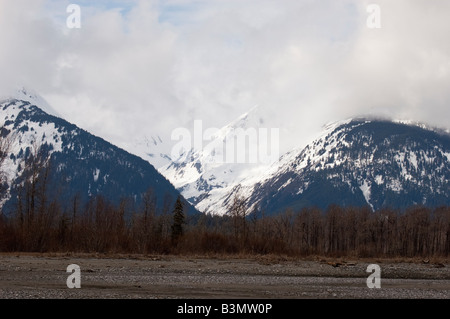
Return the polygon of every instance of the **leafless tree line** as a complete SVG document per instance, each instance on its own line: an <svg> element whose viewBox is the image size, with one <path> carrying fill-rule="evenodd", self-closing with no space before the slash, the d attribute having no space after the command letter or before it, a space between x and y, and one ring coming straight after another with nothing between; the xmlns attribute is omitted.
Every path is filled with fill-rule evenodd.
<svg viewBox="0 0 450 319"><path fill-rule="evenodd" d="M63 211L57 202L48 202L43 208L41 200L33 215L30 208L17 210L13 216L0 222L0 250L5 251L135 253L148 254L156 253L195 254L282 254L294 256L307 256L316 255L337 257L342 256L367 257L448 257L450 249L450 207L432 209L425 207L412 207L403 212L387 209L374 212L367 208L330 206L325 212L315 208L306 208L299 211L288 210L283 213L271 216L253 214L249 216L229 215L223 216L201 215L187 217L182 236L175 243L171 239L174 218L172 210L162 214L157 213L150 189L147 198L139 209L132 210L125 199L116 207L99 195L81 209L74 198L72 211ZM30 205L31 198L24 201Z"/></svg>
<svg viewBox="0 0 450 319"><path fill-rule="evenodd" d="M23 182L18 192L17 207L6 217L0 214L0 251L61 252L87 252L161 254L171 253L182 254L283 254L295 256L309 256L314 255L329 256L382 257L448 257L450 249L450 207L431 208L415 206L403 211L384 209L374 212L367 208L331 206L325 211L314 208L305 208L298 211L290 210L274 215L256 211L248 215L246 201L238 195L233 199L226 216L217 216L203 214L181 218L185 224L173 228L175 202L166 204L162 212L157 209L155 196L150 188L144 196L140 207L135 207L132 202L125 199L115 206L100 195L82 205L78 196L73 197L69 205L63 205L59 200L48 196L48 176L52 168L50 158L38 149L29 154L24 164ZM173 230L178 229L177 241L173 240Z"/></svg>

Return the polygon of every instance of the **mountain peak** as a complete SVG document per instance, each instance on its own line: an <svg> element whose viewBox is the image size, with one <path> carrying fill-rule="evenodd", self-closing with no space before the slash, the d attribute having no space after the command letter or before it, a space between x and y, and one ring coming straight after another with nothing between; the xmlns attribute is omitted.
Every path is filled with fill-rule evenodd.
<svg viewBox="0 0 450 319"><path fill-rule="evenodd" d="M374 210L385 207L404 208L411 205L418 204L433 206L448 204L450 200L449 186L450 162L450 136L410 122L402 123L386 120L353 119L329 124L321 136L302 149L297 150L284 157L283 161L275 171L268 170L268 176L264 177L260 185L255 185L250 191L250 202L259 204L261 208L274 212L290 207L299 208L311 205L325 208L331 204L361 206L368 205Z"/></svg>
<svg viewBox="0 0 450 319"><path fill-rule="evenodd" d="M116 205L122 199L131 199L133 204L139 206L143 199L146 192L153 189L153 195L156 199L156 207L162 211L171 203L167 202L178 197L179 193L150 163L70 123L59 117L50 115L53 109L38 95L26 89L21 89L0 102L0 126L3 130L1 134L11 142L2 167L2 172L5 178L4 182L7 187L6 191L1 194L0 201L0 209L7 213L14 211L25 181L29 178L30 170L27 161L40 158L34 157L33 153L41 150L51 161L47 187L49 191L48 198L55 198L66 204L76 198L82 203L86 203L99 194ZM189 205L189 211L194 211ZM159 137L153 140L158 141Z"/></svg>
<svg viewBox="0 0 450 319"><path fill-rule="evenodd" d="M1 98L0 100L19 100L28 102L33 105L39 108L46 113L53 116L61 117L57 111L52 107L50 105L43 97L33 90L27 88L23 87L18 87L8 94Z"/></svg>

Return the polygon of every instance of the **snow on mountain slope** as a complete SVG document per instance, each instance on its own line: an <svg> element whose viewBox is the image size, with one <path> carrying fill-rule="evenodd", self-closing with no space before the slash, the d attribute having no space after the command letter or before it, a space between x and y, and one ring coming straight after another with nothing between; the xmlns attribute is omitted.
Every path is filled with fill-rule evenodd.
<svg viewBox="0 0 450 319"><path fill-rule="evenodd" d="M170 151L173 143L169 142L165 139L158 135L154 135L149 137L145 136L142 138L136 138L127 149L130 152L150 162L153 166L159 170L160 168L165 166L172 162L171 155Z"/></svg>
<svg viewBox="0 0 450 319"><path fill-rule="evenodd" d="M249 180L249 176L259 176L274 162L278 160L278 133L277 129L265 126L267 114L258 107L254 107L231 123L219 129L202 128L200 122L194 130L191 146L182 153L182 160L172 159L171 150L175 143L171 141L164 143L139 143L131 152L141 156L157 167L160 172L192 203L201 211L218 214L225 214L228 208L219 201L234 189L243 179ZM196 133L201 135L201 145L195 144ZM201 132L195 132L196 128ZM168 161L164 166L164 161Z"/></svg>
<svg viewBox="0 0 450 319"><path fill-rule="evenodd" d="M256 107L220 129L200 128L201 142L199 146L194 125L193 139L182 155L180 160L174 157L173 152L176 142L156 135L136 141L128 151L139 156L154 165L162 175L174 185L199 211L221 215L227 213L234 197L238 195L246 199L249 212L259 210L274 213L290 207L318 206L323 208L332 203L343 205L369 205L373 210L388 206L401 208L414 204L436 205L450 204L450 135L442 130L430 128L423 124L397 120L351 119L330 124L308 144L279 156L280 135L277 129L271 128L269 119L275 116ZM113 172L98 163L98 155L104 160L111 147L105 144L105 149L85 154L84 149L103 144L90 136L79 142L77 135L86 133L76 127L46 113L42 109L57 114L42 98L28 90L22 89L15 93L15 97L0 101L0 126L12 141L10 153L4 163L5 176L9 184L20 176L20 159L24 153L45 144L50 146L50 155L57 153L66 161L69 153L82 160L92 160L95 164L87 169L89 197L109 186ZM115 159L128 165L135 159ZM115 158L117 152L106 157ZM0 204L9 199L9 193ZM157 178L152 172L148 175Z"/></svg>
<svg viewBox="0 0 450 319"><path fill-rule="evenodd" d="M123 199L127 199L138 207L141 203L143 196L147 191L152 190L157 211L167 210L180 194L170 182L163 176L149 163L141 158L115 146L108 142L58 117L48 114L37 105L42 99L35 95L29 94L24 89L23 93L29 99L18 99L17 96L0 101L0 122L1 134L3 141L8 141L7 156L2 164L2 171L6 180L6 192L2 192L1 207L3 212L13 211L15 208L24 184L30 175L26 164L41 147L45 150L44 156L50 158L50 165L49 186L45 188L52 194L48 194L49 198L53 197L62 204L68 204L76 196L81 206L97 195L101 195L112 203L117 204ZM195 209L189 203L186 207L188 213L196 213Z"/></svg>
<svg viewBox="0 0 450 319"><path fill-rule="evenodd" d="M14 90L8 94L3 97L0 97L0 101L7 100L16 100L29 102L32 105L36 106L46 113L53 116L60 117L59 113L41 96L36 92L27 88L21 87Z"/></svg>
<svg viewBox="0 0 450 319"><path fill-rule="evenodd" d="M267 124L266 117L258 108L254 108L231 123L214 133L208 140L207 146L199 150L191 148L185 155L185 159L180 162L173 161L159 167L159 171L174 184L181 193L202 212L222 215L227 213L234 197L238 195L247 200L248 211L261 210L272 212L279 211L290 206L299 208L313 205L325 208L332 203L344 205L367 205L374 210L389 205L393 207L403 207L414 204L434 205L441 203L449 203L449 158L448 133L438 129L433 129L423 124L409 121L397 121L366 119L349 119L328 124L312 141L304 147L293 149L272 162L245 163L224 161L226 148L221 146L238 131L244 132L249 129L257 130ZM249 148L245 148L245 155L248 160Z"/></svg>
<svg viewBox="0 0 450 319"><path fill-rule="evenodd" d="M9 147L8 152L12 154L23 154L28 147L35 151L41 145L45 144L52 145L49 155L55 152L61 152L62 148L62 140L61 136L62 132L57 129L54 123L47 122L45 123L38 123L25 118L19 122L16 121L24 111L30 114L43 112L27 100L35 101L35 103L44 101L36 96L28 95L25 90L22 93L28 97L28 100L9 99L1 103L0 127L4 130L9 130L13 132L9 137ZM9 185L22 173L19 169L20 161L14 156L9 156L4 161L2 169L5 175L6 181ZM5 198L0 202L0 206L11 197L8 191Z"/></svg>
<svg viewBox="0 0 450 319"><path fill-rule="evenodd" d="M217 189L213 189L209 191L209 196L206 196L196 207L201 211L222 215L227 213L235 195L247 199L248 204L248 211L250 212L257 208L257 203L251 203L248 199L250 199L255 188L271 179L275 175L283 171L295 158L302 149L295 149L284 154L277 160L267 164L250 167L249 165L241 166L239 178L226 183L224 187ZM334 130L339 126L347 124L352 121L350 119L343 121L330 123L325 126L323 131L316 135L315 141L322 141ZM288 180L282 185L275 190L280 191L292 181ZM307 162L303 162L298 166L298 170L307 166ZM313 153L312 155L315 160L319 160L320 155ZM246 119L244 114L241 118ZM226 127L235 126L231 124ZM331 143L328 148L332 148ZM232 167L236 167L235 163ZM182 184L180 188L178 189L182 189Z"/></svg>
<svg viewBox="0 0 450 319"><path fill-rule="evenodd" d="M400 208L415 204L434 205L450 204L450 163L446 154L450 151L450 135L438 130L424 129L424 125L409 125L383 120L354 119L341 122L328 126L322 135L304 148L292 151L282 156L277 167L270 168L261 178L261 182L240 190L248 202L249 210L257 208L274 212L290 207L318 206L324 208L333 203L344 205L367 205L374 209L388 206Z"/></svg>

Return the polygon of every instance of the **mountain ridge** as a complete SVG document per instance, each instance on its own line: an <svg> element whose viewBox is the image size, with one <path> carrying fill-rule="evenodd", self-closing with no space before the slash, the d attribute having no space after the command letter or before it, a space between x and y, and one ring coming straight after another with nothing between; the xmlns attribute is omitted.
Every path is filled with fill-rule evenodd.
<svg viewBox="0 0 450 319"><path fill-rule="evenodd" d="M11 148L3 166L6 173L7 192L2 200L3 210L12 211L17 204L17 198L20 185L24 182L22 177L23 167L26 157L40 146L44 146L52 160L52 164L56 171L52 176L52 186L56 189L63 189L63 195L59 194L64 202L69 201L79 193L83 203L98 195L104 196L109 200L114 203L126 198L132 199L135 205L140 205L142 197L147 190L152 189L159 210L168 210L180 194L170 182L162 175L147 161L98 137L79 127L57 116L48 114L39 107L26 100L19 100L13 97L0 102L2 137L12 139ZM189 203L187 209L191 213L197 212ZM167 196L171 197L170 201Z"/></svg>
<svg viewBox="0 0 450 319"><path fill-rule="evenodd" d="M170 163L158 170L163 174L202 212L221 215L227 214L235 196L239 195L246 199L249 212L256 210L265 201L261 206L279 211L282 206L287 209L288 205L270 205L269 195L263 196L261 187L272 197L280 196L290 203L293 195L305 191L317 193L305 196L302 206L294 203L293 207L313 206L317 205L322 208L331 203L325 199L321 199L325 204L318 203L322 186L331 193L339 194L329 185L328 178L320 174L325 168L332 169L335 165L340 166L346 161L357 163L364 162L365 168L369 169L370 160L354 158L349 154L345 157L327 158L334 150L333 142L340 142L340 148L345 147L350 148L351 140L339 139L336 130L340 129L344 135L362 128L379 125L384 126L374 130L377 136L385 135L387 139L406 131L415 132L416 136L435 134L435 138L448 139L449 134L447 130L430 126L420 122L361 116L328 123L323 128L305 147L296 147L281 155L279 159L270 165L245 165L209 163L206 159L209 154L191 150L184 163ZM334 197L334 202L346 205L368 206L373 210L383 206L379 199L374 201L375 196L398 198L395 192L399 192L405 183L409 184L413 181L397 178L391 179L388 175L393 173L389 168L389 163L396 165L395 159L396 145L390 152L392 158L384 158L384 166L372 180L362 178L346 179L346 183L351 185L342 193ZM235 128L258 127L257 107L251 110L217 131L223 135L215 133L215 137L221 140ZM403 208L407 204L428 203L417 197L424 191L419 184L414 190L409 186L410 191L416 194L415 200L407 200L407 194L395 205L394 200L387 200L385 204ZM315 178L311 177L301 185L290 185L297 175L312 174L306 170L308 165L307 156L313 163L318 160L322 164L316 168ZM284 179L274 176L284 174L303 151L305 159L298 162L295 170L290 169L291 177ZM354 141L360 152L364 152L370 158L370 153L375 150L369 148L369 140L359 144ZM387 181L389 188L395 189L394 194L380 190L382 181ZM411 155L412 161L407 165L415 167L415 155ZM448 157L449 151L447 147L440 155ZM292 196L276 195L289 190ZM345 172L334 171L334 179ZM364 169L360 168L357 174L364 175ZM367 133L359 132L361 139ZM449 203L445 198L438 202ZM405 162L405 158L397 158L401 162ZM417 175L414 182L420 184ZM429 169L426 174L432 174L433 170ZM421 145L425 148L427 143L423 141ZM448 162L443 163L448 171ZM397 149L402 157L405 153ZM275 183L279 179L284 183ZM428 197L436 198L428 193ZM310 154L316 148L316 153ZM378 150L377 156L382 156ZM439 191L444 192L442 186ZM450 195L444 194L446 199ZM315 201L309 197L316 197Z"/></svg>
<svg viewBox="0 0 450 319"><path fill-rule="evenodd" d="M334 124L320 137L301 150L291 151L283 156L279 168L267 174L261 182L245 193L246 197L253 207L258 203L264 208L278 210L289 206L300 208L308 205L323 208L331 204L350 205L369 205L373 210L388 206L400 208L415 204L433 205L450 204L449 182L450 176L450 135L441 131L427 130L418 126L407 125L385 120L356 120L352 119ZM284 201L286 205L274 205L275 200L269 197L278 197L278 202ZM320 193L328 193L321 197ZM273 193L274 188L278 194Z"/></svg>
<svg viewBox="0 0 450 319"><path fill-rule="evenodd" d="M79 190L85 188L86 198L102 193L120 194L113 198L130 195L128 190L118 186L125 183L134 189L131 196L137 199L136 193L143 193L142 185L146 185L143 175L153 176L156 189L160 180L174 197L180 193L200 212L222 215L228 214L236 196L246 199L249 212L265 210L275 213L288 208L298 209L307 206L318 206L322 209L331 204L363 206L367 205L373 210L388 206L399 208L416 204L429 205L450 204L449 184L450 174L450 135L447 130L432 127L419 122L368 117L357 117L329 123L304 147L297 147L268 162L262 163L215 161L217 155L224 157L224 149L217 148L238 132L257 131L265 126L265 119L256 106L227 125L213 132L206 148L198 150L193 148L185 150L185 161L174 161L167 152L169 146L158 134L137 142L137 146L128 150L120 149L103 139L95 136L55 115L49 114L36 105L44 100L22 88L18 97L0 101L0 109L4 116L0 123L3 128L2 137L13 133L17 142L7 160L6 177L10 181L21 176L17 174L19 163L34 143L48 146L49 151L59 164L58 173L66 176L65 183ZM113 167L119 170L126 169L135 170L132 175L114 175ZM89 172L83 170L82 160L89 166ZM77 182L66 178L72 174ZM161 164L156 168L151 161ZM148 164L152 168L141 169ZM147 157L138 156L139 151ZM65 160L69 165L61 165ZM110 178L114 180L111 187Z"/></svg>

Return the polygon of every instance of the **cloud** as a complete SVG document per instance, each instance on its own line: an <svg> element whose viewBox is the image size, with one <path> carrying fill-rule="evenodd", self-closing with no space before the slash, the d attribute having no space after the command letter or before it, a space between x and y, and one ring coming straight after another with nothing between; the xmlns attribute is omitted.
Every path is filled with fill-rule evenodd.
<svg viewBox="0 0 450 319"><path fill-rule="evenodd" d="M448 123L450 92L445 88L450 81L450 45L444 40L450 33L450 25L445 22L446 13L450 8L450 3L443 1L436 1L431 5L422 1L379 1L382 11L382 28L378 30L372 30L362 27L345 62L346 73L340 86L342 99L336 104L345 109L347 113L381 113L388 116L424 121L442 127L448 127Z"/></svg>
<svg viewBox="0 0 450 319"><path fill-rule="evenodd" d="M36 13L43 6L43 1L12 1L0 0L0 39L2 47L0 51L0 69L1 71L0 84L2 92L6 91L20 83L27 85L33 85L38 89L42 88L39 83L46 80L46 74L54 69L54 62L58 55L60 43L60 38L58 34L54 29L51 21Z"/></svg>
<svg viewBox="0 0 450 319"><path fill-rule="evenodd" d="M367 5L373 1L346 0L304 1L272 0L233 0L107 1L79 1L82 11L82 28L70 30L65 26L67 1L14 1L0 0L0 39L3 44L0 53L1 91L19 82L40 92L66 119L123 147L139 136L156 134L167 136L178 126L189 127L195 119L203 119L205 127L221 127L256 105L271 110L267 125L281 128L282 140L287 148L305 142L326 122L361 115L378 115L417 120L448 128L449 108L450 44L447 40L450 30L446 15L450 8L449 1L401 0L394 1L380 0L382 29L367 29Z"/></svg>

